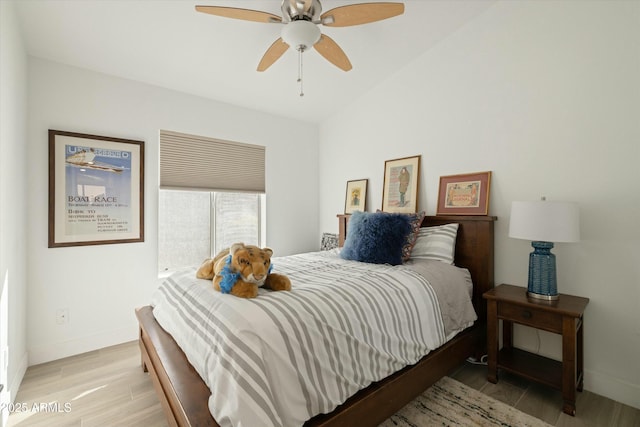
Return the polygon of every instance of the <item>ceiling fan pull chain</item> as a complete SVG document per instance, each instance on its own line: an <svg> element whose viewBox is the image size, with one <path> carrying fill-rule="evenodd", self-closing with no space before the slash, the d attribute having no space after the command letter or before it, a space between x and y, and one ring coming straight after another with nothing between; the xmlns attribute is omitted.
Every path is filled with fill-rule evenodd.
<svg viewBox="0 0 640 427"><path fill-rule="evenodd" d="M303 86L303 58L302 60L303 55L302 55L304 50L302 46L298 46L298 79L297 81L300 85L300 97L304 97Z"/></svg>

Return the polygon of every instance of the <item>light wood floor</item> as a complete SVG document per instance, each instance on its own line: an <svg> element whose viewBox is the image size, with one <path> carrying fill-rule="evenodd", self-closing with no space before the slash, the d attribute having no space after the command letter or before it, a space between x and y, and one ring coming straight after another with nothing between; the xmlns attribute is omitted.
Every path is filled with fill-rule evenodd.
<svg viewBox="0 0 640 427"><path fill-rule="evenodd" d="M119 426L166 426L161 407L150 379L140 368L140 357L137 342L132 342L28 368L16 398L16 404L24 407L27 411L11 413L8 423L8 427L47 426ZM591 427L629 426L640 427L640 411L587 391L578 394L577 417L572 417L561 413L561 394L553 389L529 383L517 377L501 374L498 385L486 382L486 366L465 363L449 375L454 378L482 392L558 427L586 426ZM58 401L59 412L35 411L33 405L47 404ZM46 407L55 409L55 404Z"/></svg>
<svg viewBox="0 0 640 427"><path fill-rule="evenodd" d="M561 392L545 386L534 383L513 375L500 371L498 384L489 383L486 378L487 372L486 366L466 363L448 375L453 378L492 397L557 427L640 427L640 410L631 407L586 390L577 394L576 411L575 417L562 413L562 396Z"/></svg>
<svg viewBox="0 0 640 427"><path fill-rule="evenodd" d="M150 379L141 369L139 348L136 341L99 350L35 366L28 368L15 400L16 404L26 403L27 412L15 412L9 416L8 427L19 427L36 426L40 427L67 426L85 427L94 426L167 426L160 404ZM30 410L33 404L56 402L60 403L61 412L51 413ZM66 402L70 405L69 412L64 412Z"/></svg>

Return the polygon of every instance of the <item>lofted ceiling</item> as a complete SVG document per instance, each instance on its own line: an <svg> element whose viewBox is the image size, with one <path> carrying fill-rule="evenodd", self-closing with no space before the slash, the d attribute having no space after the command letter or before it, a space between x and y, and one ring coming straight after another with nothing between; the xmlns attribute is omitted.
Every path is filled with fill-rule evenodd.
<svg viewBox="0 0 640 427"><path fill-rule="evenodd" d="M312 49L303 55L304 97L299 97L297 53L291 49L264 73L257 72L256 67L267 48L280 36L281 24L266 24L228 19L196 12L195 5L227 6L259 10L281 15L280 0L24 0L19 0L16 5L28 54L58 62L150 84L298 120L319 123L419 56L491 6L496 0L404 0L405 13L397 17L364 25L340 28L321 26L321 31L335 40L345 52L354 66L350 72L341 71ZM323 10L364 1L322 0Z"/></svg>

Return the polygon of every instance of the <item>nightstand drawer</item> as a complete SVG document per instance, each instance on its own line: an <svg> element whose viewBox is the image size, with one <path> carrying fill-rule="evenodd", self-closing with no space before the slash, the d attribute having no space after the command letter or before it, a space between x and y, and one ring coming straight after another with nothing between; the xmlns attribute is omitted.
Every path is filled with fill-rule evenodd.
<svg viewBox="0 0 640 427"><path fill-rule="evenodd" d="M502 303L498 305L498 317L505 320L512 321L517 323L534 327L557 333L562 333L562 316L558 314L533 309L529 307L524 307L516 305Z"/></svg>

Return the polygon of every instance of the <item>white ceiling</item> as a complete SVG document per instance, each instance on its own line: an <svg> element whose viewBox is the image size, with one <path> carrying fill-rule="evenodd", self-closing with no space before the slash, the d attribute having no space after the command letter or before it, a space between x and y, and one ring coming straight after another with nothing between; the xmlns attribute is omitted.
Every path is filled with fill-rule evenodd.
<svg viewBox="0 0 640 427"><path fill-rule="evenodd" d="M21 0L16 4L28 53L34 56L196 95L244 107L305 121L318 123L401 68L491 6L496 0L405 0L405 14L387 20L354 27L333 28L321 26L321 30L340 45L352 62L354 69L345 73L326 61L314 50L304 53L304 97L298 96L297 71L297 53L291 49L264 73L256 72L258 62L271 43L279 37L282 24L264 24L223 18L195 12L195 4L228 6L259 10L281 15L280 0ZM323 10L363 1L322 0Z"/></svg>

